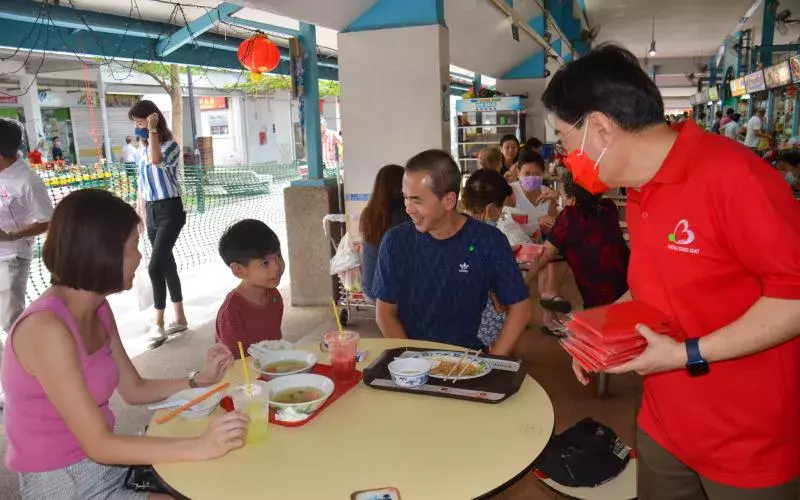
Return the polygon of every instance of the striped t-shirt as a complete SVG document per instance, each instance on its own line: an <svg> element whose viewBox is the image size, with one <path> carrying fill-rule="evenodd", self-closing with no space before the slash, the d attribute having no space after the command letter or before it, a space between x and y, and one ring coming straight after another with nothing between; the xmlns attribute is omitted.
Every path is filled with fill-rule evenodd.
<svg viewBox="0 0 800 500"><path fill-rule="evenodd" d="M149 159L148 149L145 145L140 148L139 182L145 201L157 201L172 198L180 197L180 189L178 181L178 170L180 155L180 147L174 140L168 140L161 145L162 157L162 163L158 165L152 164Z"/></svg>

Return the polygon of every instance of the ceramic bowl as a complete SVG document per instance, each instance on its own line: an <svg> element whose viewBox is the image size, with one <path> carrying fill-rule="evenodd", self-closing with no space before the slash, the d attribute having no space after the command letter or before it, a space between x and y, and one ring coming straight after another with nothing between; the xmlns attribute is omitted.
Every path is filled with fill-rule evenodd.
<svg viewBox="0 0 800 500"><path fill-rule="evenodd" d="M308 372L317 364L317 358L315 354L306 351L296 350L278 350L276 351L270 351L253 357L252 362L254 368L263 375L270 377L279 377ZM303 368L282 372L276 372L268 371L264 368L281 361L297 361L305 364Z"/></svg>
<svg viewBox="0 0 800 500"><path fill-rule="evenodd" d="M196 420L205 418L215 411L222 398L221 394L217 392L205 400L180 413L180 417L189 420ZM191 400L208 392L212 388L196 388L194 389L186 389L178 392L169 397L166 401L177 400Z"/></svg>
<svg viewBox="0 0 800 500"><path fill-rule="evenodd" d="M399 358L389 363L388 368L393 381L397 385L401 387L417 387L426 384L433 365L429 360L418 358Z"/></svg>
<svg viewBox="0 0 800 500"><path fill-rule="evenodd" d="M286 350L293 350L294 348L293 344L285 340L268 340L249 345L246 353L253 357L257 357L271 351Z"/></svg>
<svg viewBox="0 0 800 500"><path fill-rule="evenodd" d="M312 413L321 407L334 391L334 382L327 377L316 374L296 374L279 377L271 380L266 384L268 388L270 397L270 405L280 411L284 410L291 409L299 413L308 414ZM322 392L322 397L314 400L300 403L280 403L272 400L275 396L285 391L294 388L312 388Z"/></svg>

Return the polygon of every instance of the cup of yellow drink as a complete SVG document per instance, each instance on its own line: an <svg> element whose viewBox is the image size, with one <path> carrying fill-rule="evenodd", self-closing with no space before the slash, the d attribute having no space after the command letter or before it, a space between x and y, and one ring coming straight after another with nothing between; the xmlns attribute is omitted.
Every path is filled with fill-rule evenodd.
<svg viewBox="0 0 800 500"><path fill-rule="evenodd" d="M247 415L250 420L245 443L249 445L259 444L267 441L268 429L269 392L265 386L258 382L254 382L251 386L251 390L249 392L247 385L237 386L231 389L230 393L234 406L235 410Z"/></svg>

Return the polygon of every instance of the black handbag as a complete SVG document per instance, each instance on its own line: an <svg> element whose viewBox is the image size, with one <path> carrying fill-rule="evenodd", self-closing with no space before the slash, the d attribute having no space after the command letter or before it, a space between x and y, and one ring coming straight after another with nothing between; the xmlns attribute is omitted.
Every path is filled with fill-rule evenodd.
<svg viewBox="0 0 800 500"><path fill-rule="evenodd" d="M166 486L156 473L152 466L131 466L128 470L125 480L125 485L128 489L146 492L170 494Z"/></svg>

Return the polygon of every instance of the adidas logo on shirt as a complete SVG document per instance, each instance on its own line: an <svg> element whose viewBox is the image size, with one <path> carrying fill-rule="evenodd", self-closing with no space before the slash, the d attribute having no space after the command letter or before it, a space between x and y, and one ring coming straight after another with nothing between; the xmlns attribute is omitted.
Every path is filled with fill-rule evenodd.
<svg viewBox="0 0 800 500"><path fill-rule="evenodd" d="M465 263L463 263L459 265L459 272L462 273L468 273L469 271L469 264Z"/></svg>

